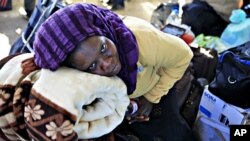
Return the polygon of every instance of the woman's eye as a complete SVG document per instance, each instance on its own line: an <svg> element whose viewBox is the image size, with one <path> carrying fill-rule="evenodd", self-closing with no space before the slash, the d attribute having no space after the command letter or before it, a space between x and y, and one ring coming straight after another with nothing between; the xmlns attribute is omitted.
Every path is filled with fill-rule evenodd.
<svg viewBox="0 0 250 141"><path fill-rule="evenodd" d="M107 44L103 44L101 47L101 51L100 49L101 53L105 53L107 49Z"/></svg>
<svg viewBox="0 0 250 141"><path fill-rule="evenodd" d="M90 71L94 71L96 68L96 63L92 63L88 68L87 70Z"/></svg>

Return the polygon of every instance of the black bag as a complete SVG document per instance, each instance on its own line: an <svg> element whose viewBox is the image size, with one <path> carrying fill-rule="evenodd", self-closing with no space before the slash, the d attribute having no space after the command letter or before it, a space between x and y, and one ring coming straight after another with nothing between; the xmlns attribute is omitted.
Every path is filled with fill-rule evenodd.
<svg viewBox="0 0 250 141"><path fill-rule="evenodd" d="M197 78L205 78L210 82L213 80L216 72L216 68L218 60L218 54L216 50L212 49L198 47L198 48L191 47L191 48L193 52L194 56L191 61L192 61L193 65L194 73L194 77Z"/></svg>
<svg viewBox="0 0 250 141"><path fill-rule="evenodd" d="M29 19L28 23L21 36L21 37L18 38L11 47L9 54L11 55L12 54L23 52L33 52L33 47L32 49L34 38L35 33L41 24L53 13L59 9L64 7L67 5L59 0L38 0L38 2L30 18Z"/></svg>
<svg viewBox="0 0 250 141"><path fill-rule="evenodd" d="M191 62L185 72L181 79L177 81L173 87L173 88L175 91L176 96L178 97L177 102L179 109L181 109L181 108L185 102L187 98L192 87L192 82L194 79L193 73L194 73L193 67L193 63Z"/></svg>
<svg viewBox="0 0 250 141"><path fill-rule="evenodd" d="M208 85L208 80L204 78L200 78L196 79L193 79L191 83L192 84L191 89L189 92L189 95L188 95L186 100L181 109L181 113L185 120L186 120L190 127L193 127L198 112L199 106L203 91L205 86Z"/></svg>
<svg viewBox="0 0 250 141"><path fill-rule="evenodd" d="M242 57L228 51L224 53L220 56L218 65L216 71L216 75L214 79L209 85L209 89L211 92L227 102L236 106L238 106L244 108L249 108L250 106L250 58Z"/></svg>
<svg viewBox="0 0 250 141"><path fill-rule="evenodd" d="M239 46L229 49L229 51L230 51L238 55L243 56L250 57L250 41L247 42Z"/></svg>
<svg viewBox="0 0 250 141"><path fill-rule="evenodd" d="M191 26L191 27L192 30L196 36L200 34L216 36L220 36L228 24L228 22L227 22L220 17L215 11L207 2L198 0L195 0L190 3L187 4L182 7L183 11L182 18L182 23Z"/></svg>

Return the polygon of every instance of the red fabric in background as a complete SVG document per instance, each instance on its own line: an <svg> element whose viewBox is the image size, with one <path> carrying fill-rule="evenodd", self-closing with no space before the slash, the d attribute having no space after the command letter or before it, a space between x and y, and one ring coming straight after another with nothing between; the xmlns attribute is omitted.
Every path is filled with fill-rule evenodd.
<svg viewBox="0 0 250 141"><path fill-rule="evenodd" d="M13 9L12 8L12 0L0 0L0 11L5 11Z"/></svg>

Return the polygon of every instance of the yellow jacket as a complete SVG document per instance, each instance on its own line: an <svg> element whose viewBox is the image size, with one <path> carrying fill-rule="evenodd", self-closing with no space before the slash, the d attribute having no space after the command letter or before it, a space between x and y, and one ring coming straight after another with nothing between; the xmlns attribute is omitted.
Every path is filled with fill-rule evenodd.
<svg viewBox="0 0 250 141"><path fill-rule="evenodd" d="M179 38L162 32L155 28L149 22L133 17L125 17L123 21L135 35L139 48L139 59L137 64L138 66L137 82L136 89L132 95L130 95L130 98L134 98L144 95L151 103L158 103L163 95L166 95L175 82L181 78L189 64L193 54L191 50L187 44Z"/></svg>

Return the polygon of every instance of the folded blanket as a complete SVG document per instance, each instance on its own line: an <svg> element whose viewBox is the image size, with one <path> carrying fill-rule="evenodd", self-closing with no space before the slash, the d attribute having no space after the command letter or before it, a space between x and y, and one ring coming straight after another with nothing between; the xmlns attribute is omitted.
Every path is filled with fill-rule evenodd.
<svg viewBox="0 0 250 141"><path fill-rule="evenodd" d="M126 109L129 103L129 99L126 92L126 87L122 80L117 77L107 77L81 72L74 69L63 67L54 72L44 69L32 72L27 75L22 74L21 64L27 59L33 56L32 54L24 54L15 57L6 63L0 71L0 128L10 140L27 140L31 139L36 140L73 140L93 138L99 137L112 131L115 127L121 123L124 117Z"/></svg>

